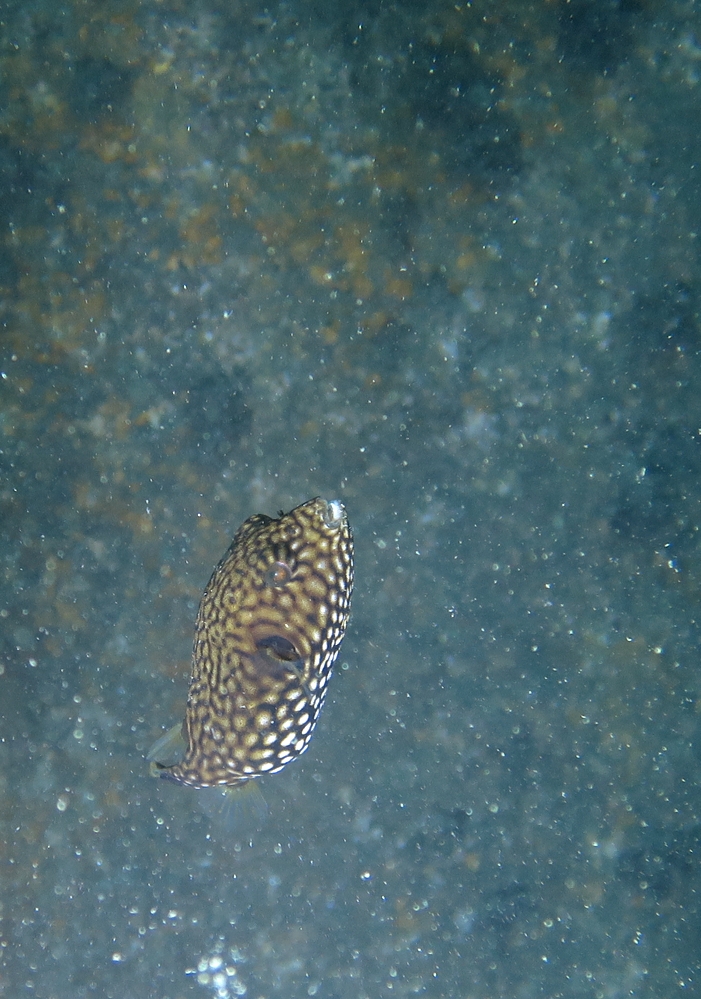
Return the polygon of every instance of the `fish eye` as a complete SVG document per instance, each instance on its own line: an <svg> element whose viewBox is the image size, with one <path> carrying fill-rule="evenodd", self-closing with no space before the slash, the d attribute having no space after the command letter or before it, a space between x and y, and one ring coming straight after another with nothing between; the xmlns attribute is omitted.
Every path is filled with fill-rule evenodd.
<svg viewBox="0 0 701 999"><path fill-rule="evenodd" d="M287 584L292 578L292 569L288 564L280 561L275 561L266 571L264 575L264 581L265 585L276 587L281 587Z"/></svg>
<svg viewBox="0 0 701 999"><path fill-rule="evenodd" d="M322 519L326 527L331 530L339 528L343 521L345 510L344 505L338 500L335 499L327 502L322 501L323 505Z"/></svg>
<svg viewBox="0 0 701 999"><path fill-rule="evenodd" d="M257 642L257 648L260 650L266 650L271 657L283 662L293 662L298 661L302 658L292 642L280 635L273 635L264 638Z"/></svg>

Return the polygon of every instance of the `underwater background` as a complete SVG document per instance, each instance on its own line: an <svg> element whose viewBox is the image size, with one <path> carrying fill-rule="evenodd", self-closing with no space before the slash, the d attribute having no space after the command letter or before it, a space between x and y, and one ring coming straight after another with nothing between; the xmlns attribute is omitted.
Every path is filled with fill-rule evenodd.
<svg viewBox="0 0 701 999"><path fill-rule="evenodd" d="M690 0L486 0L460 3L209 0L20 0L0 5L0 934L1 997L377 999L381 997L599 999L697 994L701 969L701 670L699 665L701 417L701 8ZM288 510L316 494L344 502L356 540L356 582L352 619L309 752L281 774L260 780L269 817L252 832L206 813L195 791L151 779L146 750L184 711L196 606L212 569L247 516Z"/></svg>

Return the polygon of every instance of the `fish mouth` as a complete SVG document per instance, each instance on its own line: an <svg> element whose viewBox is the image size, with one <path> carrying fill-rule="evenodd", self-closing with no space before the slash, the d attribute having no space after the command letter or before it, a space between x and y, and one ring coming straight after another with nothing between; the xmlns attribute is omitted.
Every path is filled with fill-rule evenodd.
<svg viewBox="0 0 701 999"><path fill-rule="evenodd" d="M321 515L324 525L331 530L339 528L345 519L345 508L343 504L340 500L334 499L329 501L321 500L322 506Z"/></svg>

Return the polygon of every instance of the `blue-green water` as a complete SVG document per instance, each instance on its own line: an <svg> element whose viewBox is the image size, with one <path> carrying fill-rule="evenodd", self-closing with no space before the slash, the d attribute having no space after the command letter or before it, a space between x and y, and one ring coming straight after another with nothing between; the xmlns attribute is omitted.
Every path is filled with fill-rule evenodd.
<svg viewBox="0 0 701 999"><path fill-rule="evenodd" d="M0 219L2 538L0 701L0 996L41 998L318 997L665 997L698 988L700 794L698 625L701 444L699 230L701 20L694 3L611 0L422 5L357 2L336 13L319 4L207 3L7 4L0 18ZM303 760L261 783L270 814L260 832L228 831L202 811L196 793L150 779L145 750L184 710L194 618L201 591L239 523L255 511L273 514L318 494L343 499L357 538L354 614L318 728Z"/></svg>

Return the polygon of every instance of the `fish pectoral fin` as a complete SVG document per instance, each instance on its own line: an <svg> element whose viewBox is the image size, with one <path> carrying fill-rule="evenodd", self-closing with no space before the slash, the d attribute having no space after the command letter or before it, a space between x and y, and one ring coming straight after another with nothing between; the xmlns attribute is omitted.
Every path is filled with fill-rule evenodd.
<svg viewBox="0 0 701 999"><path fill-rule="evenodd" d="M186 747L186 740L184 734L184 723L179 723L173 726L151 745L146 755L146 759L155 766L156 772L174 763L178 762L183 758ZM153 765L150 772L154 773Z"/></svg>
<svg viewBox="0 0 701 999"><path fill-rule="evenodd" d="M292 675L299 678L302 674L304 669L304 661L292 642L280 635L272 635L259 640L256 644L257 651L248 656L249 661L254 667L256 671L278 678L282 678Z"/></svg>
<svg viewBox="0 0 701 999"><path fill-rule="evenodd" d="M280 635L274 634L263 638L257 641L256 646L259 652L265 652L274 659L279 661L292 663L302 659L301 655L289 639Z"/></svg>
<svg viewBox="0 0 701 999"><path fill-rule="evenodd" d="M276 680L285 680L286 678L293 677L298 680L302 674L303 664L302 660L295 662L280 661L269 655L263 652L258 652L247 657L249 662L256 674L260 677L266 676L271 677Z"/></svg>

